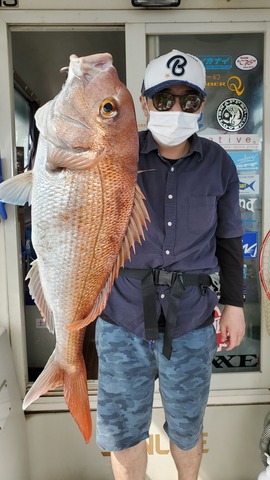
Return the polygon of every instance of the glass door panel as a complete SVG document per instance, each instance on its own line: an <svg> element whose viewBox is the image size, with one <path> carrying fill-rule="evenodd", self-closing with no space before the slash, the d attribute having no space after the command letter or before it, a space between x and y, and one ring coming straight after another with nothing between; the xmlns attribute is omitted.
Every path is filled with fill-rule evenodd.
<svg viewBox="0 0 270 480"><path fill-rule="evenodd" d="M226 352L221 343L213 363L213 372L220 373L231 372L260 372L261 308L258 255L258 246L261 242L262 232L262 192L263 162L262 155L263 81L264 33L229 33L227 34L182 34L150 36L148 44L151 57L167 53L174 48L198 56L206 67L206 83L207 101L200 127L199 135L209 138L218 143L229 153L236 165L239 177L240 203L244 233L243 241L244 265L244 283L245 315L247 326L246 335L241 345L230 352ZM215 323L218 328L220 305L217 309Z"/></svg>

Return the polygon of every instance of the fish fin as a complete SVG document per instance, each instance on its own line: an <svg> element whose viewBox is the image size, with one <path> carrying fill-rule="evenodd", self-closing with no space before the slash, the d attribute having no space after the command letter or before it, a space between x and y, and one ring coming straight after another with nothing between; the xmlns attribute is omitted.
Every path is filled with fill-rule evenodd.
<svg viewBox="0 0 270 480"><path fill-rule="evenodd" d="M156 171L156 169L147 169L143 170L138 170L137 174L138 173L139 174L149 172Z"/></svg>
<svg viewBox="0 0 270 480"><path fill-rule="evenodd" d="M108 297L112 287L114 280L116 276L115 274L111 273L107 281L98 296L89 314L84 318L80 320L77 320L71 323L67 327L70 332L77 331L84 328L96 319L104 309L106 305Z"/></svg>
<svg viewBox="0 0 270 480"><path fill-rule="evenodd" d="M44 369L32 386L29 391L26 395L24 399L22 408L24 410L32 403L36 400L42 395L46 393L50 390L54 390L54 389L63 385L63 371L55 361L55 352L53 352L46 365Z"/></svg>
<svg viewBox="0 0 270 480"><path fill-rule="evenodd" d="M38 260L34 260L31 264L32 266L27 275L26 280L30 279L28 287L30 294L37 306L48 329L52 333L54 333L54 320L52 312L47 303L45 299L40 279L38 264Z"/></svg>
<svg viewBox="0 0 270 480"><path fill-rule="evenodd" d="M51 146L53 144L49 144L48 166L51 170L55 170L61 168L67 169L75 171L83 171L92 169L93 167L105 157L106 152L105 148L98 151L94 151L89 150L80 152L78 153Z"/></svg>
<svg viewBox="0 0 270 480"><path fill-rule="evenodd" d="M32 171L28 171L17 175L9 179L4 181L0 186L0 200L3 202L18 205L25 205L26 201L30 206L31 204L32 180Z"/></svg>
<svg viewBox="0 0 270 480"><path fill-rule="evenodd" d="M89 403L85 364L83 358L82 358L80 363L78 364L75 372L71 374L65 371L64 380L64 394L65 400L71 414L75 420L80 430L84 437L86 443L89 443L92 433L92 424Z"/></svg>
<svg viewBox="0 0 270 480"><path fill-rule="evenodd" d="M135 253L135 241L141 243L141 238L144 238L144 233L143 229L148 227L146 221L151 221L144 203L145 198L139 186L136 184L133 208L128 227L120 250L116 262L108 279L97 298L93 307L89 314L83 319L77 320L68 325L68 331L76 331L87 326L90 323L96 319L104 309L106 305L108 297L112 288L115 278L117 278L119 270L123 266L126 259L130 259L130 250L132 246Z"/></svg>
<svg viewBox="0 0 270 480"><path fill-rule="evenodd" d="M84 437L86 443L88 443L91 437L92 431L91 416L90 412L86 376L86 370L83 357L76 366L76 370L72 369L72 373L61 367L55 358L55 352L53 352L44 369L28 392L24 399L22 408L24 410L32 403L50 390L54 390L58 387L63 386L64 390L64 397L70 412L77 424Z"/></svg>
<svg viewBox="0 0 270 480"><path fill-rule="evenodd" d="M126 236L128 239L128 253L124 252L125 260L130 257L130 248L132 247L135 253L135 241L141 243L141 238L144 239L144 228L147 229L147 225L146 221L151 222L144 202L145 198L138 184L136 184L134 203L132 213L130 219L129 225L127 231Z"/></svg>

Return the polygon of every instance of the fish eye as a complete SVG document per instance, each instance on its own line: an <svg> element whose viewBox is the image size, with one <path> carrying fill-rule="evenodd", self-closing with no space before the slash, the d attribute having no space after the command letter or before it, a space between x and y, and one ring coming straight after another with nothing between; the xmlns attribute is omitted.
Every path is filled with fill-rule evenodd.
<svg viewBox="0 0 270 480"><path fill-rule="evenodd" d="M115 117L118 113L118 105L115 99L113 98L106 98L102 103L100 107L100 114L105 118L111 118Z"/></svg>

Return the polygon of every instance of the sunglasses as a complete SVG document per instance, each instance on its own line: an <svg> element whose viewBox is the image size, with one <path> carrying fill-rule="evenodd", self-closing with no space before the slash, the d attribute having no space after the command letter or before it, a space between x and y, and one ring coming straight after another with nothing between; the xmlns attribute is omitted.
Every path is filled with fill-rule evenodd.
<svg viewBox="0 0 270 480"><path fill-rule="evenodd" d="M162 91L157 93L152 97L152 101L154 106L156 110L161 111L168 111L172 108L176 101L176 98L178 98L182 111L190 113L194 113L199 110L201 106L204 99L203 95L190 93L182 95L175 95L165 91Z"/></svg>

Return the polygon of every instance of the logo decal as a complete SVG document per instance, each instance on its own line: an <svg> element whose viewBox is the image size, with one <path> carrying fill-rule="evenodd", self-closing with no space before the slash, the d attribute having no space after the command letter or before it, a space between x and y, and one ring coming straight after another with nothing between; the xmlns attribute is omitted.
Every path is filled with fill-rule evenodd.
<svg viewBox="0 0 270 480"><path fill-rule="evenodd" d="M217 112L217 120L220 126L224 129L228 131L237 131L241 129L246 125L248 121L249 115L248 109L244 102L239 99L233 98L229 98L222 102L219 106Z"/></svg>
<svg viewBox="0 0 270 480"><path fill-rule="evenodd" d="M187 61L183 56L179 55L175 55L169 59L167 63L167 67L171 69L172 73L176 76L180 76L184 75L185 71L185 67L187 63ZM173 65L172 63L173 61Z"/></svg>
<svg viewBox="0 0 270 480"><path fill-rule="evenodd" d="M241 80L238 76L231 76L227 81L227 85L228 89L240 96L242 95L245 89L245 85L244 87Z"/></svg>
<svg viewBox="0 0 270 480"><path fill-rule="evenodd" d="M247 258L255 258L257 257L258 245L258 232L245 232L243 236L243 249L244 257Z"/></svg>
<svg viewBox="0 0 270 480"><path fill-rule="evenodd" d="M229 369L238 368L252 368L252 367L256 368L260 363L259 359L257 354L247 353L249 354L231 355L217 355L212 362L214 369L225 369L225 371L229 371Z"/></svg>
<svg viewBox="0 0 270 480"><path fill-rule="evenodd" d="M254 213L255 212L254 207L255 201L256 203L257 198L251 198L247 199L243 198L240 198L239 201L240 208L244 210L249 211Z"/></svg>
<svg viewBox="0 0 270 480"><path fill-rule="evenodd" d="M200 132L200 136L201 136L217 143L221 145L224 149L229 150L258 150L260 147L260 139L258 134L235 134L221 133L217 135L205 135Z"/></svg>
<svg viewBox="0 0 270 480"><path fill-rule="evenodd" d="M232 57L229 55L214 55L210 56L200 56L198 57L202 62L204 65L206 70L227 70L232 68Z"/></svg>
<svg viewBox="0 0 270 480"><path fill-rule="evenodd" d="M217 73L213 73L211 72L210 74L206 75L206 87L226 87L226 82L224 81L222 81L221 74Z"/></svg>
<svg viewBox="0 0 270 480"><path fill-rule="evenodd" d="M252 194L259 194L259 175L239 175L239 187L240 193L249 195Z"/></svg>
<svg viewBox="0 0 270 480"><path fill-rule="evenodd" d="M258 62L256 57L252 55L246 54L244 55L240 55L235 61L235 65L241 70L251 70L255 68L257 66Z"/></svg>
<svg viewBox="0 0 270 480"><path fill-rule="evenodd" d="M235 164L238 171L244 171L257 170L259 169L260 153L255 151L252 152L248 151L231 151L230 155Z"/></svg>

